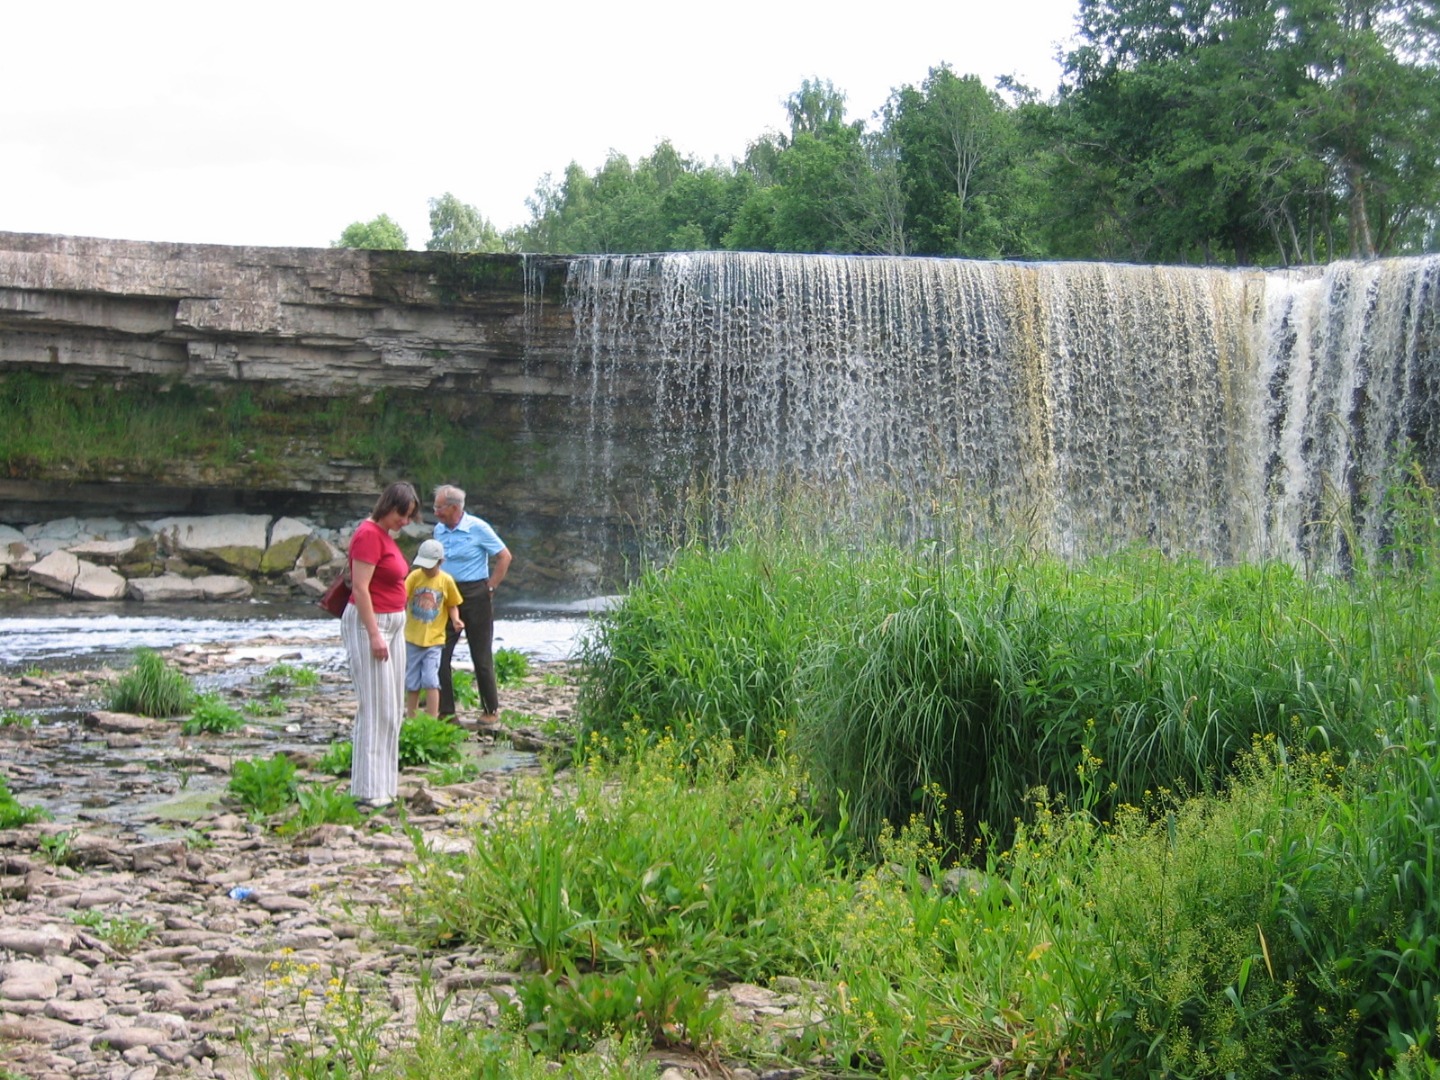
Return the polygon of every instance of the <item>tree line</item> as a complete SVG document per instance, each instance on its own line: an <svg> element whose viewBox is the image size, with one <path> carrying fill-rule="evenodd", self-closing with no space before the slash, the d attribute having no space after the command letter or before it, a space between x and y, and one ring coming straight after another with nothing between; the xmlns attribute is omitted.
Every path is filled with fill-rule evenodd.
<svg viewBox="0 0 1440 1080"><path fill-rule="evenodd" d="M1009 78L992 87L941 64L919 85L901 85L868 121L847 119L845 95L825 79L806 80L785 102L785 128L762 134L729 164L692 160L665 141L635 163L616 153L592 173L573 162L558 179L547 173L528 202L529 221L505 233L450 193L431 200L429 250L618 253L706 249L1287 266L1437 250L1440 232L1440 0L1080 0L1078 27L1059 88L1048 97ZM339 246L404 247L408 238L383 215L347 228Z"/></svg>

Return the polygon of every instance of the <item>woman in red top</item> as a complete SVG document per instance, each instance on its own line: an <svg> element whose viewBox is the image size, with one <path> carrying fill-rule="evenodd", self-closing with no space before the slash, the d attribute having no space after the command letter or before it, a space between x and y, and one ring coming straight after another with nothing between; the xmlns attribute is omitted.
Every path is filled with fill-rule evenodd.
<svg viewBox="0 0 1440 1080"><path fill-rule="evenodd" d="M398 792L398 739L403 715L405 658L404 629L408 562L391 536L417 517L420 503L412 485L401 482L390 485L381 495L370 516L358 526L349 544L352 596L341 618L341 629L357 699L357 712L352 734L352 766L351 793L356 802L376 809L392 803Z"/></svg>

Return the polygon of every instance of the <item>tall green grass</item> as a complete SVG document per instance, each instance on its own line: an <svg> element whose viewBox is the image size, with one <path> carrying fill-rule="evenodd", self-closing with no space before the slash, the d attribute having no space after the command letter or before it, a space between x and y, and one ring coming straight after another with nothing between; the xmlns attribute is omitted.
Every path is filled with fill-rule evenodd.
<svg viewBox="0 0 1440 1080"><path fill-rule="evenodd" d="M107 707L113 711L126 712L157 718L175 717L188 712L197 701L197 694L189 679L181 672L167 666L163 657L152 649L137 649L133 665L119 677L108 694Z"/></svg>
<svg viewBox="0 0 1440 1080"><path fill-rule="evenodd" d="M655 731L689 726L704 736L723 734L751 753L768 753L779 730L788 730L834 815L845 799L857 834L872 842L883 823L935 812L937 789L961 819L946 824L957 841L984 829L1002 838L1026 809L1026 791L1037 786L1102 813L1121 802L1142 803L1147 793L1217 791L1255 735L1276 735L1291 745L1348 752L1369 738L1379 717L1417 693L1436 648L1432 627L1440 624L1440 588L1417 588L1413 571L1359 567L1352 579L1307 579L1287 564L1222 568L1135 548L1078 566L1017 550L832 544L782 529L738 531L725 545L690 544L640 578L619 607L607 615L587 645L580 713L587 735L615 735L634 720Z"/></svg>

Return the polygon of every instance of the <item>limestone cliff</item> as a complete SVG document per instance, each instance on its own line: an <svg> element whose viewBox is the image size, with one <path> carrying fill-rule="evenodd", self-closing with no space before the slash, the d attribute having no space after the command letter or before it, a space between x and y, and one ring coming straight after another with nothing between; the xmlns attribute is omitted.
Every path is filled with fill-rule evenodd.
<svg viewBox="0 0 1440 1080"><path fill-rule="evenodd" d="M140 242L0 232L0 394L12 423L39 399L75 394L75 414L111 405L118 416L84 420L92 429L130 422L137 430L117 448L79 449L93 432L66 432L54 411L30 410L44 431L11 431L0 443L0 520L15 525L78 512L193 513L261 510L343 520L366 508L389 479L461 483L512 544L529 543L531 571L555 580L567 576L565 549L580 550L568 521L577 505L571 359L575 331L564 298L565 260L534 256L244 247ZM173 454L155 445L155 425L175 425Z"/></svg>

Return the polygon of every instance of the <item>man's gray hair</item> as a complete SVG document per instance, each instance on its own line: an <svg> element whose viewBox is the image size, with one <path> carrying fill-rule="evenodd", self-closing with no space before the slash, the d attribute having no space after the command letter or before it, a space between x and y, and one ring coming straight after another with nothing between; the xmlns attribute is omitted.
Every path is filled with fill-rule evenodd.
<svg viewBox="0 0 1440 1080"><path fill-rule="evenodd" d="M439 485L434 490L434 498L443 504L464 507L466 499L466 493L461 489L452 485Z"/></svg>

